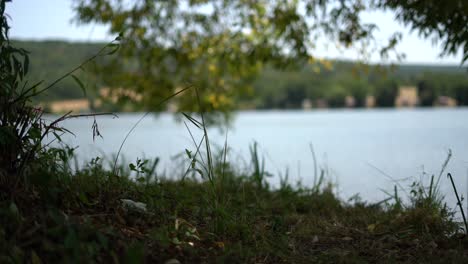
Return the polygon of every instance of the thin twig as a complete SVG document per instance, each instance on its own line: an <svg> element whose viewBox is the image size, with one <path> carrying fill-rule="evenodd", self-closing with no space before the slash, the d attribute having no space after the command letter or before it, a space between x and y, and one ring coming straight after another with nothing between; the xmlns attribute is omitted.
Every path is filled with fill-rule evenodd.
<svg viewBox="0 0 468 264"><path fill-rule="evenodd" d="M367 165L373 168L386 177L391 181L395 183L402 191L404 191L407 196L409 196L408 192L406 190L399 182L400 180L394 178L382 170L372 164L368 162L366 162ZM406 180L408 178L403 178L402 180Z"/></svg>
<svg viewBox="0 0 468 264"><path fill-rule="evenodd" d="M66 119L76 118L87 117L93 117L106 115L110 115L114 117L114 118L118 118L118 115L114 113L110 112L103 112L99 113L93 113L83 114L69 115Z"/></svg>

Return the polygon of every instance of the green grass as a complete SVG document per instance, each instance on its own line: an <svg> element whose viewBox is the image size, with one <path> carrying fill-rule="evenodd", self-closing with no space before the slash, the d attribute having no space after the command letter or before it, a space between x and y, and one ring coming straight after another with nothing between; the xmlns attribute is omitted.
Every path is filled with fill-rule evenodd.
<svg viewBox="0 0 468 264"><path fill-rule="evenodd" d="M222 158L214 157L209 179L198 181L188 175L184 180L170 180L148 176L154 172L146 170L145 165L138 167L141 178L130 180L128 170L118 176L102 167L100 160L95 160L82 170L72 173L67 164L68 159L56 160L56 168L40 166L29 178L37 180L20 186L14 193L3 185L0 201L0 263L32 262L37 263L66 262L135 263L148 262L163 263L170 259L176 259L183 263L213 262L230 263L283 263L342 262L347 263L378 262L382 263L407 262L466 262L468 258L468 241L461 233L461 224L453 221L453 214L440 203L431 202L428 197L415 195L411 201L403 206L394 202L371 204L361 202L347 203L337 198L332 185L322 180L315 186L293 186L284 180L279 189L271 189L265 183L265 171L254 145L252 149L252 170L242 172ZM129 199L147 204L147 213L126 209L120 199ZM181 175L165 175L169 178Z"/></svg>

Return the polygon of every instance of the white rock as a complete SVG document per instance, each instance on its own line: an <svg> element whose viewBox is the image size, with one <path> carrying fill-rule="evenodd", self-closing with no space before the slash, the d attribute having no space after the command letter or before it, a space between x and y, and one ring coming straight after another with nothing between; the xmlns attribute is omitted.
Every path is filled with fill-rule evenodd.
<svg viewBox="0 0 468 264"><path fill-rule="evenodd" d="M147 212L146 204L141 202L136 202L132 200L128 199L121 199L121 201L123 205L123 207L129 210L133 210L143 212Z"/></svg>
<svg viewBox="0 0 468 264"><path fill-rule="evenodd" d="M170 259L166 261L165 264L180 264L181 262L176 259Z"/></svg>
<svg viewBox="0 0 468 264"><path fill-rule="evenodd" d="M316 235L314 235L312 241L312 243L317 243L319 240L318 236Z"/></svg>

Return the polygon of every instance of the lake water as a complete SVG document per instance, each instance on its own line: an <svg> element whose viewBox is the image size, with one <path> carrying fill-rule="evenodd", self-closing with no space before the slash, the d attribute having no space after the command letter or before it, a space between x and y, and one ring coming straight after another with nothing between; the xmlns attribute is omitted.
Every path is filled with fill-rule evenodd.
<svg viewBox="0 0 468 264"><path fill-rule="evenodd" d="M265 157L266 169L275 175L270 180L273 185L277 185L279 181L279 173L283 174L289 167L289 178L292 183L300 179L305 186L313 183L314 165L309 144L313 144L319 166L328 171L329 179L336 183L339 195L345 199L358 192L364 200L376 201L387 196L379 189L392 190L395 180L410 178L399 183L406 188L415 179L423 178L427 182L431 174L438 174L450 148L453 154L445 172L451 172L462 194L467 194L468 148L468 108L450 109L425 109L345 110L287 111L236 112L232 127L228 130L227 141L231 150L227 158L242 167L250 161L249 147L254 141L258 142L261 155ZM188 132L183 123L176 122L173 114L161 114L157 116L147 116L129 137L122 151L127 162L134 162L137 157L161 157L160 171L171 171L177 166L173 158L187 149L196 150ZM64 139L73 146L79 146L77 152L80 160L89 160L94 157L104 155L108 157L117 152L121 142L132 126L144 114L122 113L117 120L110 117L98 117L97 121L103 138L97 138L93 143L92 128L93 118L69 120L63 125L75 133L76 137L68 136ZM226 134L217 128L209 129L210 140L216 145L223 146ZM447 193L447 198L452 206L456 203L445 175L442 178L442 190ZM201 139L201 132L191 127L197 142Z"/></svg>

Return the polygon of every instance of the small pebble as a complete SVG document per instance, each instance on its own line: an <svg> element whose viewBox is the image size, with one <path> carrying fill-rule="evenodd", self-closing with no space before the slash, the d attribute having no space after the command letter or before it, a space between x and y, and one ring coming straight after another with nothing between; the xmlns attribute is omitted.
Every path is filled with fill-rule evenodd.
<svg viewBox="0 0 468 264"><path fill-rule="evenodd" d="M313 240L312 238L312 243L317 243L319 240L317 235L314 235Z"/></svg>
<svg viewBox="0 0 468 264"><path fill-rule="evenodd" d="M166 261L165 264L181 264L181 262L176 259L170 259Z"/></svg>

